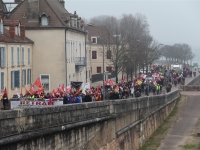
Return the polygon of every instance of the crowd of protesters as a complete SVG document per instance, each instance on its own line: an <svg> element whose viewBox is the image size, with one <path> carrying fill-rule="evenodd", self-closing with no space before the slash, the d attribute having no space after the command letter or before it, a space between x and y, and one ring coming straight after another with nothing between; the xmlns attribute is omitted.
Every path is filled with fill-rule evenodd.
<svg viewBox="0 0 200 150"><path fill-rule="evenodd" d="M164 66L156 66L150 71L152 72L148 74L140 73L138 78L133 78L133 81L126 81L124 77L121 83L119 83L115 84L112 80L109 80L104 83L104 89L102 84L97 87L93 87L85 89L75 88L70 87L67 92L63 89L56 92L52 92L46 93L44 91L39 93L37 91L33 93L28 92L24 95L20 94L13 95L13 98L17 98L40 99L63 99L63 104L80 103L87 102L102 101L103 99L103 93L105 93L105 99L108 100L133 98L131 97L149 96L152 92L152 95L156 95L168 93L171 91L172 86L177 86L177 84L184 84L186 76L187 77L192 77L192 74L196 77L196 73L191 73L193 72L188 68L184 67L183 70L170 70L168 69ZM1 100L3 101L4 109L5 109L8 97L4 94L4 95ZM102 91L105 90L104 92Z"/></svg>

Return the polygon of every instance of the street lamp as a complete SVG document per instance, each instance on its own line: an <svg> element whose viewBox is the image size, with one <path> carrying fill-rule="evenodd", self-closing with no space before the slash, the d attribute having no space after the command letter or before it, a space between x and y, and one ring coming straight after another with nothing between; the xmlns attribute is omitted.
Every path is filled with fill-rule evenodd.
<svg viewBox="0 0 200 150"><path fill-rule="evenodd" d="M102 42L103 46L103 75L102 73L103 77L103 100L105 100L105 76L104 63L105 60L104 59L105 56L104 51L104 36L103 38L104 34L104 31L102 26L102 40L103 44Z"/></svg>

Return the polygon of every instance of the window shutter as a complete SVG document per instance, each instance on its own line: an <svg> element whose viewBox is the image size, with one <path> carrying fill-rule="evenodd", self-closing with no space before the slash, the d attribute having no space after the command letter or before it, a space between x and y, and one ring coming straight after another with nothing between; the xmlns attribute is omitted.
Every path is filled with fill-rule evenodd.
<svg viewBox="0 0 200 150"><path fill-rule="evenodd" d="M1 72L1 91L5 90L4 89L4 72Z"/></svg>
<svg viewBox="0 0 200 150"><path fill-rule="evenodd" d="M30 85L32 81L31 80L31 68L30 71Z"/></svg>
<svg viewBox="0 0 200 150"><path fill-rule="evenodd" d="M14 49L15 48L11 47L11 65L14 66Z"/></svg>
<svg viewBox="0 0 200 150"><path fill-rule="evenodd" d="M26 70L24 68L24 85L26 85Z"/></svg>
<svg viewBox="0 0 200 150"><path fill-rule="evenodd" d="M28 48L28 65L30 65L30 48Z"/></svg>
<svg viewBox="0 0 200 150"><path fill-rule="evenodd" d="M14 89L14 79L13 81L14 77L14 71L11 71L11 88Z"/></svg>
<svg viewBox="0 0 200 150"><path fill-rule="evenodd" d="M24 47L22 47L22 65L24 65Z"/></svg>
<svg viewBox="0 0 200 150"><path fill-rule="evenodd" d="M18 79L18 83L19 83L17 87L19 88L20 86L20 70L18 70L18 74L19 78Z"/></svg>
<svg viewBox="0 0 200 150"><path fill-rule="evenodd" d="M30 84L29 79L29 68L27 71L27 84Z"/></svg>
<svg viewBox="0 0 200 150"><path fill-rule="evenodd" d="M22 85L24 85L24 68L22 71Z"/></svg>
<svg viewBox="0 0 200 150"><path fill-rule="evenodd" d="M19 82L20 78L19 75L19 71L14 71L14 87L19 87Z"/></svg>
<svg viewBox="0 0 200 150"><path fill-rule="evenodd" d="M7 66L6 65L6 51L4 47L3 50L3 58L4 56L3 63L3 67Z"/></svg>
<svg viewBox="0 0 200 150"><path fill-rule="evenodd" d="M18 63L18 67L20 64L20 50L18 46L17 51Z"/></svg>
<svg viewBox="0 0 200 150"><path fill-rule="evenodd" d="M0 50L1 56L1 67L3 67L3 55L4 57L3 52L3 48L1 46Z"/></svg>

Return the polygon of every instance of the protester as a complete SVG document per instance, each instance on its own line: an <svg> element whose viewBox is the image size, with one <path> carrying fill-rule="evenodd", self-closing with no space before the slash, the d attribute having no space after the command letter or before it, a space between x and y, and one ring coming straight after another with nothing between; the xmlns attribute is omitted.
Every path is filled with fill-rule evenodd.
<svg viewBox="0 0 200 150"><path fill-rule="evenodd" d="M8 103L8 99L7 94L4 93L2 99L1 99L3 103L3 107L5 111L6 109L6 107Z"/></svg>

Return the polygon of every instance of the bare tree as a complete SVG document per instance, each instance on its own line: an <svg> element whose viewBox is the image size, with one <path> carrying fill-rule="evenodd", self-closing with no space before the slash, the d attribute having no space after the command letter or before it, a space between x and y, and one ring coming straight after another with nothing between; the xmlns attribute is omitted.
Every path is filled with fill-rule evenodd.
<svg viewBox="0 0 200 150"><path fill-rule="evenodd" d="M172 46L164 46L162 49L162 56L167 57L165 58L171 60L171 63L180 63L184 64L190 60L194 58L194 54L192 52L191 47L187 44L175 44Z"/></svg>

